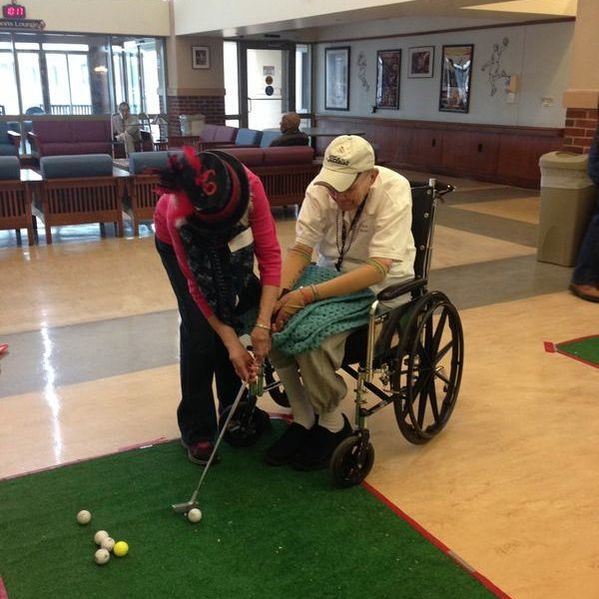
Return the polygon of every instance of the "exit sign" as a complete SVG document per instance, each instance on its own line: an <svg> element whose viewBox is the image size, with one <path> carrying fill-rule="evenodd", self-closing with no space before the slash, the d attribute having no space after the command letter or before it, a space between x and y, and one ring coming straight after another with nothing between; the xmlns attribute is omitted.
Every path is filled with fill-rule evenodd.
<svg viewBox="0 0 599 599"><path fill-rule="evenodd" d="M13 3L11 4L7 4L2 6L3 17L7 19L26 19L26 10L25 6L18 4Z"/></svg>

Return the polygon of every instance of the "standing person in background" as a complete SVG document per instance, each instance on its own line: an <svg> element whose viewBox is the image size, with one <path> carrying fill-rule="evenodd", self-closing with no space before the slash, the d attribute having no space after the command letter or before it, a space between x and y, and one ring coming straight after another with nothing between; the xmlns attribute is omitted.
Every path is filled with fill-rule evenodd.
<svg viewBox="0 0 599 599"><path fill-rule="evenodd" d="M242 381L254 381L261 363L270 350L271 318L280 283L281 255L269 202L260 179L233 157L223 152L204 152L196 155L192 148L184 148L183 157L170 156L171 166L162 174L161 187L165 192L158 201L154 217L157 249L177 299L180 313L180 355L181 399L177 413L182 442L192 463L205 464L213 450L217 424L212 385L215 377L221 411L232 404ZM251 330L253 357L241 343L239 334ZM257 308L259 315L252 317L250 327L244 327L243 318ZM260 282L253 272L255 256L258 263Z"/></svg>
<svg viewBox="0 0 599 599"><path fill-rule="evenodd" d="M581 246L570 286L570 290L579 297L588 301L599 302L599 188L597 192L595 209L588 226L586 234ZM595 186L599 187L599 123L594 137L589 156L588 173Z"/></svg>
<svg viewBox="0 0 599 599"><path fill-rule="evenodd" d="M113 135L116 141L120 141L124 144L127 156L131 153L135 151L135 143L140 141L140 124L137 116L130 113L130 105L126 102L120 102L118 109L118 113L113 115L112 120Z"/></svg>
<svg viewBox="0 0 599 599"><path fill-rule="evenodd" d="M270 147L283 146L307 146L309 142L309 137L304 133L299 130L299 127L301 119L297 113L286 113L281 117L280 128L282 134L271 142Z"/></svg>

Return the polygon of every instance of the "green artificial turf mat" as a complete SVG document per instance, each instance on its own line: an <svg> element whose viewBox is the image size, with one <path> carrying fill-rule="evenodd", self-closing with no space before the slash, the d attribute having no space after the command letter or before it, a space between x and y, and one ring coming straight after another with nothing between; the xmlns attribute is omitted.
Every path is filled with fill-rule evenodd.
<svg viewBox="0 0 599 599"><path fill-rule="evenodd" d="M599 367L599 335L584 338L556 344L556 347L559 352L578 359L595 366Z"/></svg>
<svg viewBox="0 0 599 599"><path fill-rule="evenodd" d="M274 433L253 449L222 448L223 461L210 472L198 499L204 518L196 525L173 513L169 505L187 500L199 479L200 469L188 462L180 445L175 442L105 457L0 483L0 576L4 579L9 599L136 598L266 599L275 598L476 598L494 595L362 487L341 490L333 488L326 471L306 473L263 465L262 456L266 444L272 441ZM117 540L125 540L131 545L128 557L113 557L102 567L95 565L93 535L98 529L105 529ZM80 527L74 518L79 509L92 511L92 524Z"/></svg>

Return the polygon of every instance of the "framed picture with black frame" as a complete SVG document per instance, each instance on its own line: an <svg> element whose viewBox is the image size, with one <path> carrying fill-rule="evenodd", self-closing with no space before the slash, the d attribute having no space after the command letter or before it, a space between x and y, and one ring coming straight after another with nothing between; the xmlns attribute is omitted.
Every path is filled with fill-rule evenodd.
<svg viewBox="0 0 599 599"><path fill-rule="evenodd" d="M472 71L474 44L464 45L443 45L442 53L439 111L459 113L469 113L469 107Z"/></svg>
<svg viewBox="0 0 599 599"><path fill-rule="evenodd" d="M383 50L377 51L376 107L378 109L399 109L400 103L401 56L401 50L395 49L393 50Z"/></svg>
<svg viewBox="0 0 599 599"><path fill-rule="evenodd" d="M210 48L206 46L192 46L192 69L210 69Z"/></svg>
<svg viewBox="0 0 599 599"><path fill-rule="evenodd" d="M340 110L349 111L350 77L350 46L343 47L330 47L325 49L325 110Z"/></svg>

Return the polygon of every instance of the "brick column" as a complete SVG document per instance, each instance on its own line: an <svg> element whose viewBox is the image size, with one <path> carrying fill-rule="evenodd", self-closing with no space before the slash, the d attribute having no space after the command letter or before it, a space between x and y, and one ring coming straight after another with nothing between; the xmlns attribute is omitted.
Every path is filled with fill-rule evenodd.
<svg viewBox="0 0 599 599"><path fill-rule="evenodd" d="M184 115L201 114L205 115L207 123L218 124L225 124L225 115L224 96L220 95L208 96L190 95L188 96L167 96L167 106L169 137L181 135L179 116Z"/></svg>
<svg viewBox="0 0 599 599"><path fill-rule="evenodd" d="M571 152L580 153L588 153L599 119L599 110L595 109L567 108L563 145L563 149Z"/></svg>

